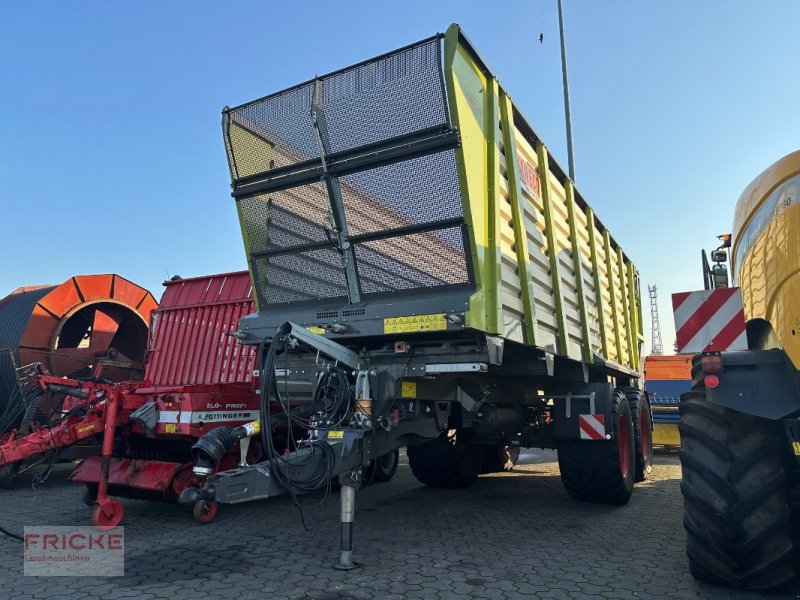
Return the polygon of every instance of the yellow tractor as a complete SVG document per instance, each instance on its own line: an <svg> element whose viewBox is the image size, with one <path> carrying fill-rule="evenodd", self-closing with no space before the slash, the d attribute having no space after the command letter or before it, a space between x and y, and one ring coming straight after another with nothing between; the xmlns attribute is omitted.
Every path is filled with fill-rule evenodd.
<svg viewBox="0 0 800 600"><path fill-rule="evenodd" d="M736 207L732 236L723 236L723 244L710 254L714 267L710 268L704 254L705 290L673 295L673 304L679 351L695 353L692 365L692 390L681 396L682 486L688 559L693 577L707 582L749 589L772 589L784 587L794 581L796 566L793 555L800 529L793 520L800 517L800 277L800 150L785 156L761 173L743 192ZM726 261L737 287L728 287Z"/></svg>

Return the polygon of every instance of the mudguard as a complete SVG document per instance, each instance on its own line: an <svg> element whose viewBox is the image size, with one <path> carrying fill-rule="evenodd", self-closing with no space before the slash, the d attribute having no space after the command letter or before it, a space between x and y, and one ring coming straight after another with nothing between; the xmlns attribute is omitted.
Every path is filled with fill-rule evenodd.
<svg viewBox="0 0 800 600"><path fill-rule="evenodd" d="M800 389L798 373L782 349L722 352L723 371L719 376L719 386L715 388L706 388L706 396L710 402L747 414L772 420L782 419L800 410ZM697 354L693 360L693 373L701 373L698 362L702 355Z"/></svg>

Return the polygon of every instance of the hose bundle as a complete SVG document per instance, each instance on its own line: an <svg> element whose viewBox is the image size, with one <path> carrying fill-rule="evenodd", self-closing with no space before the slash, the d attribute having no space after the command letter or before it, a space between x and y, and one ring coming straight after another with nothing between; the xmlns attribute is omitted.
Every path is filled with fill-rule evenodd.
<svg viewBox="0 0 800 600"><path fill-rule="evenodd" d="M291 408L290 398L281 396L275 370L275 360L280 349L287 346L292 325L285 323L271 340L262 339L259 349L261 442L267 457L273 467L272 474L287 491L300 512L304 527L309 529L305 521L304 509L320 507L330 495L332 470L335 462L333 451L327 442L311 439L296 441L293 434L293 426L308 430L327 430L341 426L351 416L352 398L347 372L337 366L330 367L319 379L312 403L312 410L308 406ZM276 449L269 407L271 402L277 403L287 418L287 449L295 449L292 453L286 456ZM310 506L301 504L298 496L323 489L323 495L319 502ZM310 474L300 475L306 467L317 463L320 467Z"/></svg>

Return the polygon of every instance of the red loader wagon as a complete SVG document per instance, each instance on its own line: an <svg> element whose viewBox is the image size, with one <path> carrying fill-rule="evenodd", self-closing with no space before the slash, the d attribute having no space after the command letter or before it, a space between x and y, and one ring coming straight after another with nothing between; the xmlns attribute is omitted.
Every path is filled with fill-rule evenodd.
<svg viewBox="0 0 800 600"><path fill-rule="evenodd" d="M116 526L125 514L122 503L108 496L174 501L183 489L200 484L205 477L193 473L194 460L189 449L198 438L218 425L237 426L259 418L259 403L254 380L255 348L236 344L232 335L240 318L254 311L249 273L245 272L166 281L166 289L157 310L153 310L144 381L117 384L101 379L98 372L93 379L81 380L54 377L41 370L37 382L43 391L64 395L61 420L19 439L10 438L0 445L0 466L73 444L82 439L102 434L104 451L79 463L70 479L86 485L85 501L94 507L93 524L103 527ZM216 503L200 501L194 507L195 518L208 523L216 513ZM225 468L231 468L246 461L236 447L225 456ZM251 460L257 456L258 443L249 446Z"/></svg>

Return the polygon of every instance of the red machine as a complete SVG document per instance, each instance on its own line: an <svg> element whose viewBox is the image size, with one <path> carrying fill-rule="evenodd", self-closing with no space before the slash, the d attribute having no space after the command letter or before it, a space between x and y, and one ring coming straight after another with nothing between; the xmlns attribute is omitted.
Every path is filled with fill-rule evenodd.
<svg viewBox="0 0 800 600"><path fill-rule="evenodd" d="M98 527L116 527L124 515L123 505L109 496L175 501L182 490L202 483L192 471L191 445L201 436L219 424L234 427L259 418L259 400L254 379L255 349L237 344L232 335L240 318L254 311L249 273L243 272L168 281L159 307L153 313L144 382L105 383L97 372L92 380L82 381L52 377L42 372L38 376L39 387L47 392L64 395L60 410L61 419L16 440L13 432L0 443L0 466L66 446L91 436L102 435L102 454L80 462L70 479L87 485L85 501L95 507L91 520ZM201 522L208 522L216 516L216 503L201 501L194 506L194 517ZM220 469L231 468L244 460L237 446L225 459ZM255 441L249 448L250 458L255 460L259 447Z"/></svg>

